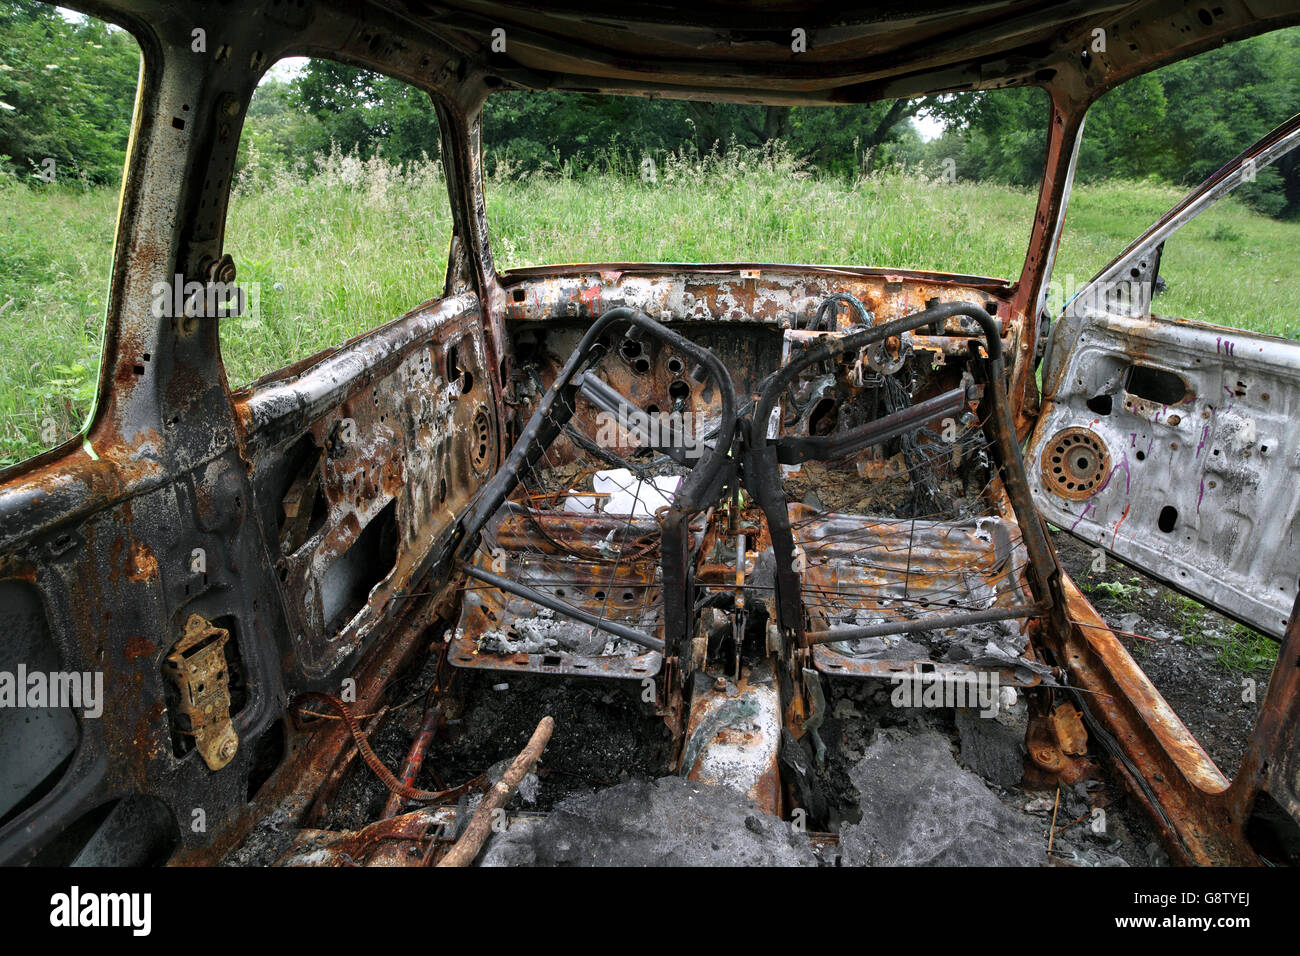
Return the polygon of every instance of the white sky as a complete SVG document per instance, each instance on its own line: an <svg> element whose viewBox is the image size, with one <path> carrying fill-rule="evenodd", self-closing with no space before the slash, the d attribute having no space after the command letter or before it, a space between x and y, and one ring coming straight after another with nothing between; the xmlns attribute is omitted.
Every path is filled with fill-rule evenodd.
<svg viewBox="0 0 1300 956"><path fill-rule="evenodd" d="M942 121L930 116L913 116L911 122L917 130L923 141L928 142L939 137L943 133L945 125Z"/></svg>
<svg viewBox="0 0 1300 956"><path fill-rule="evenodd" d="M290 80L303 70L308 61L307 57L290 57L278 61L270 67L264 78L286 81Z"/></svg>

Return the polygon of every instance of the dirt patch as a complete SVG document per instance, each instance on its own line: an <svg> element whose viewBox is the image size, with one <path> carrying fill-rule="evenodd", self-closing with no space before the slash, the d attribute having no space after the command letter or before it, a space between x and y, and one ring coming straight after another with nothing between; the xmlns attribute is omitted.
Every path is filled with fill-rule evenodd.
<svg viewBox="0 0 1300 956"><path fill-rule="evenodd" d="M1239 624L1183 596L1136 569L1106 555L1103 569L1091 547L1056 529L1052 534L1062 565L1112 628L1132 633L1118 635L1136 661L1223 772L1231 778L1238 769L1264 697L1278 645L1260 633ZM1254 681L1253 701L1249 699L1250 681Z"/></svg>
<svg viewBox="0 0 1300 956"><path fill-rule="evenodd" d="M538 769L540 783L535 802L528 809L545 811L569 795L621 783L633 777L652 779L666 774L671 756L671 736L665 724L641 698L642 687L638 681L605 681L524 676L505 674L475 674L475 685L467 691L468 705L459 724L453 724L429 751L428 765L453 778L478 772L501 759L514 756L524 745L543 716L552 715L557 725Z"/></svg>

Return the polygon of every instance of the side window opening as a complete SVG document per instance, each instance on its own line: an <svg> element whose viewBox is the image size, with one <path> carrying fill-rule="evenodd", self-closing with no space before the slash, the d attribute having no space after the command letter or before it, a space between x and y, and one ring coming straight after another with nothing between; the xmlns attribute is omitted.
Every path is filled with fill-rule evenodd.
<svg viewBox="0 0 1300 956"><path fill-rule="evenodd" d="M225 251L233 257L249 306L244 314L221 321L222 356L231 388L244 386L264 375L388 322L442 292L452 226L434 106L425 92L383 75L324 60L296 58L282 61L270 69L252 98L243 131L226 227Z"/></svg>
<svg viewBox="0 0 1300 956"><path fill-rule="evenodd" d="M34 0L11 0L0 5L0 469L66 442L81 430L94 404L103 339L119 193L142 55L134 38L122 28Z"/></svg>
<svg viewBox="0 0 1300 956"><path fill-rule="evenodd" d="M1300 67L1300 27L1291 27L1212 50L1133 79L1104 95L1088 109L1066 223L1051 284L1049 306L1054 314L1102 268L1197 185L1300 109L1293 78ZM1286 305L1300 298L1300 273L1296 250L1300 245L1300 150L1294 150L1275 163L1246 173L1245 181L1177 231L1163 246L1152 291L1151 313L1300 340L1300 319Z"/></svg>

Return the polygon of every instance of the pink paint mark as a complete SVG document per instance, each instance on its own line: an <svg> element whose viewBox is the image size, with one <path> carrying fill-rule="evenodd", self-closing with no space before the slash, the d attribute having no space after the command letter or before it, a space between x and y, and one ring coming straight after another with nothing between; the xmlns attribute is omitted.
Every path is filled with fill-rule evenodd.
<svg viewBox="0 0 1300 956"><path fill-rule="evenodd" d="M1200 441L1196 449L1196 453L1195 457L1198 458L1205 445L1205 441L1208 435L1210 428L1210 424L1204 425Z"/></svg>
<svg viewBox="0 0 1300 956"><path fill-rule="evenodd" d="M1087 503L1083 511L1072 525L1070 531L1074 532L1078 525L1094 508L1093 503Z"/></svg>
<svg viewBox="0 0 1300 956"><path fill-rule="evenodd" d="M1200 491L1198 497L1196 508L1196 512L1199 516L1202 501L1205 491L1205 482L1203 477L1200 482Z"/></svg>
<svg viewBox="0 0 1300 956"><path fill-rule="evenodd" d="M1122 468L1125 472L1126 479L1125 494L1129 494L1131 478L1126 453L1120 463L1114 466L1108 474L1101 486L1094 492L1094 496L1104 491L1117 471Z"/></svg>

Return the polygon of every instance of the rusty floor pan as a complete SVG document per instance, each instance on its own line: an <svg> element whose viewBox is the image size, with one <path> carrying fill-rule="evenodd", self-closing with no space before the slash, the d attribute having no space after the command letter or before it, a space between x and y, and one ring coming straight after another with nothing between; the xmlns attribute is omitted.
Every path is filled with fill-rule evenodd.
<svg viewBox="0 0 1300 956"><path fill-rule="evenodd" d="M806 563L804 598L812 631L1003 608L1032 602L1024 578L1027 559L1016 523L993 516L954 521L888 519L838 514L816 514L796 506L790 510L796 537ZM976 670L998 671L1003 684L1029 686L1039 683L1045 668L1026 657L1027 640L1020 621L1012 620L820 644L813 649L816 669L835 677L890 678L909 673L961 674Z"/></svg>
<svg viewBox="0 0 1300 956"><path fill-rule="evenodd" d="M475 559L481 566L595 614L663 639L662 600L658 577L657 525L649 518L628 523L626 517L537 512L528 518L517 510L503 519L492 546L480 550ZM449 660L455 667L613 678L642 679L656 675L662 665L662 655L492 587L470 581L461 616L450 643Z"/></svg>

